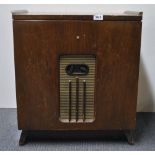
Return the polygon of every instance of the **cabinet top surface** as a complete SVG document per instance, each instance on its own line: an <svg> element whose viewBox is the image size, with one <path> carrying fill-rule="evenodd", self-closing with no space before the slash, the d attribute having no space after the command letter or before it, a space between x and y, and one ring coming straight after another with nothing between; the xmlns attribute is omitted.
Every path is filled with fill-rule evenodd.
<svg viewBox="0 0 155 155"><path fill-rule="evenodd" d="M112 14L101 14L103 13L97 14L93 14L95 15L89 14L86 15L82 14L73 14L75 15L67 14L61 14L43 13L35 13L29 12L25 10L17 10L19 11L14 11L12 12L12 16L13 20L87 20L91 21L92 20L109 21L141 21L143 13L141 12L130 11L126 11L122 13Z"/></svg>

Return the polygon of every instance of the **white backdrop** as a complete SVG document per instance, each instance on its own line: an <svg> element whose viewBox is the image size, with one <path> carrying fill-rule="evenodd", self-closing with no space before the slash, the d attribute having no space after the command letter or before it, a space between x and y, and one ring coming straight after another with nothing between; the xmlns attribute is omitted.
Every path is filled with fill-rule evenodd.
<svg viewBox="0 0 155 155"><path fill-rule="evenodd" d="M54 14L88 14L105 13L103 12L110 13L117 13L122 12L126 10L137 11L143 11L144 13L143 21L142 36L141 58L140 67L139 83L138 100L138 104L137 111L150 112L155 112L155 5L120 5L115 5L0 5L0 108L15 108L16 106L15 82L14 69L13 43L12 25L12 21L11 12L13 10L28 10L34 12L50 12Z"/></svg>

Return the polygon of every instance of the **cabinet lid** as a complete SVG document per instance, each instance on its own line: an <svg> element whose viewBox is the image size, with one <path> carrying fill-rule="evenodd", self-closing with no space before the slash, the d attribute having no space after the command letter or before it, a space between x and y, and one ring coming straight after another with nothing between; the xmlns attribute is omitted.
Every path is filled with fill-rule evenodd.
<svg viewBox="0 0 155 155"><path fill-rule="evenodd" d="M15 20L90 20L107 21L140 21L142 20L143 12L128 11L122 12L124 13L114 14L97 14L91 15L89 14L85 15L77 14L73 15L65 14L61 14L43 13L35 13L29 12L26 10L17 10L12 12L12 18Z"/></svg>

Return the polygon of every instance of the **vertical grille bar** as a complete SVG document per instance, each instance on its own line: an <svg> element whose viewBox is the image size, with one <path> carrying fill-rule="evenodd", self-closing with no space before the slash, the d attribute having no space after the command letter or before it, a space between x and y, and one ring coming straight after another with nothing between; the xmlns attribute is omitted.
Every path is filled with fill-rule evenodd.
<svg viewBox="0 0 155 155"><path fill-rule="evenodd" d="M86 82L87 81L83 80L83 121L85 121L86 117Z"/></svg>
<svg viewBox="0 0 155 155"><path fill-rule="evenodd" d="M76 123L78 121L78 117L79 107L79 79L80 78L76 77Z"/></svg>
<svg viewBox="0 0 155 155"><path fill-rule="evenodd" d="M69 123L71 121L71 117L72 107L72 84L70 79L69 82Z"/></svg>

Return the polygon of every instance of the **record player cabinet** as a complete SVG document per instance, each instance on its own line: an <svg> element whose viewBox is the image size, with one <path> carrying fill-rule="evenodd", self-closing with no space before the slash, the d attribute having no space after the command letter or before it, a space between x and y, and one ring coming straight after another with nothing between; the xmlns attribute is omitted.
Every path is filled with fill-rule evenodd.
<svg viewBox="0 0 155 155"><path fill-rule="evenodd" d="M29 132L34 131L93 131L121 130L126 133L129 143L133 143L134 139L133 134L136 124L136 115L137 95L141 37L142 13L128 12L118 15L105 15L101 16L85 15L61 15L39 14L33 14L25 12L13 12L14 49L16 84L17 110L18 118L18 127L22 132L20 140L20 145L24 144Z"/></svg>

